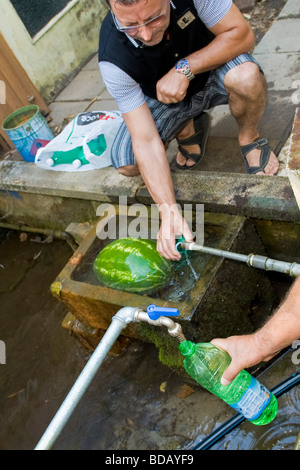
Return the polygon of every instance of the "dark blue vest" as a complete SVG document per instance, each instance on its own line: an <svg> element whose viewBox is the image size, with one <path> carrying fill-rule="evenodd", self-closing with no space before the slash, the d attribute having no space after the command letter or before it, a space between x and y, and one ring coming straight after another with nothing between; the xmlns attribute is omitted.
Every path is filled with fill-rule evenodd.
<svg viewBox="0 0 300 470"><path fill-rule="evenodd" d="M99 50L99 60L111 62L119 67L134 79L141 87L145 95L156 99L156 82L171 69L180 58L184 58L191 53L204 47L211 42L214 36L206 27L198 17L192 0L173 0L176 10L171 7L171 16L169 30L170 39L163 39L158 45L147 47L139 43L140 48L135 47L123 32L118 31L114 24L111 13L109 11L103 22L100 33ZM187 95L188 97L203 89L208 77L209 72L198 74L190 83ZM188 11L192 12L195 17L185 28L179 26L180 21Z"/></svg>

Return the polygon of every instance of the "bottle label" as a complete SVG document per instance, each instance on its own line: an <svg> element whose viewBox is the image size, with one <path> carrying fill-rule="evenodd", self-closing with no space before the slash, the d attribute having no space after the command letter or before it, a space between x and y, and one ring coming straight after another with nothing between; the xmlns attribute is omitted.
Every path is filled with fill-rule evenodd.
<svg viewBox="0 0 300 470"><path fill-rule="evenodd" d="M253 377L251 377L251 381L249 386L241 398L237 403L229 405L243 415L246 419L253 420L257 419L262 413L271 400L271 394L269 390L261 384Z"/></svg>

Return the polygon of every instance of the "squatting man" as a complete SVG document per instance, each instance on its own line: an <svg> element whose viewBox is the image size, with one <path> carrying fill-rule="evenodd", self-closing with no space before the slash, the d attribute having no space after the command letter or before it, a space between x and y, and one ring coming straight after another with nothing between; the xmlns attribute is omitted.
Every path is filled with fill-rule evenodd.
<svg viewBox="0 0 300 470"><path fill-rule="evenodd" d="M189 170L197 166L204 156L210 121L207 110L217 105L229 103L230 110L238 125L238 140L248 173L262 175L273 175L277 173L279 163L264 136L259 136L258 125L265 109L267 94L266 80L259 65L250 53L255 43L253 31L232 0L148 0L107 0L110 10L104 20L100 31L99 64L102 76L108 90L116 101L125 120L116 137L112 150L112 164L122 175L133 176L140 173L150 193L160 212L161 223L157 240L157 249L166 258L178 260L180 255L175 248L175 236L184 236L187 241L192 241L192 235L176 204L170 169L165 150L169 142L176 137L178 144L176 166L181 170Z"/></svg>

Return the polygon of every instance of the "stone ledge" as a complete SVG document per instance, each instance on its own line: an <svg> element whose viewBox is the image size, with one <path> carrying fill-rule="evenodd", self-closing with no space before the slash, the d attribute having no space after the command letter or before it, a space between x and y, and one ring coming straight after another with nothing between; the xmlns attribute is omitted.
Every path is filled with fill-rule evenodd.
<svg viewBox="0 0 300 470"><path fill-rule="evenodd" d="M83 199L107 202L117 202L118 196L127 196L129 202L135 202L135 195L137 190L143 185L142 177L128 178L119 174L111 167L84 172L63 172L43 170L32 163L22 162L0 162L0 188L5 190L39 194Z"/></svg>
<svg viewBox="0 0 300 470"><path fill-rule="evenodd" d="M173 174L173 180L177 202L186 203L192 202L204 204L205 211L210 212L219 212L261 219L300 222L300 212L288 177L269 177L240 174L226 173L192 172L189 174L177 172ZM151 199L145 186L138 190L136 195L138 202L149 204Z"/></svg>
<svg viewBox="0 0 300 470"><path fill-rule="evenodd" d="M300 212L289 179L285 177L267 177L234 173L220 173L191 171L187 174L179 171L173 171L172 175L175 189L176 199L179 203L193 203L204 204L205 211L226 213L261 219L300 222ZM120 175L111 167L88 172L72 173L58 172L42 170L33 164L22 162L1 162L0 167L0 190L64 197L65 198L118 203L120 196L126 196L129 204L140 202L148 205L154 203L140 176L131 178Z"/></svg>

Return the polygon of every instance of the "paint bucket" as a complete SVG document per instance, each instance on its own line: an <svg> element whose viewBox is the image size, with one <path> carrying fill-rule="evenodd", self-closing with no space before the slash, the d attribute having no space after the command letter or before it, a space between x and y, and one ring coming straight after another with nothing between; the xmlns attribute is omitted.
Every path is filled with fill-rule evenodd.
<svg viewBox="0 0 300 470"><path fill-rule="evenodd" d="M47 145L48 142L54 138L54 136L46 121L40 112L38 105L29 105L14 112L6 118L2 125L2 129L6 132L25 161L34 163L36 154L38 149Z"/></svg>

